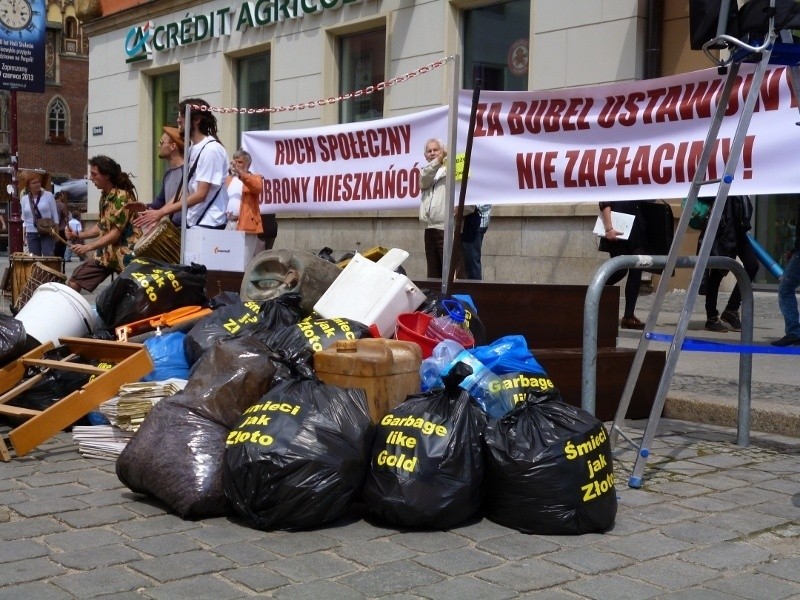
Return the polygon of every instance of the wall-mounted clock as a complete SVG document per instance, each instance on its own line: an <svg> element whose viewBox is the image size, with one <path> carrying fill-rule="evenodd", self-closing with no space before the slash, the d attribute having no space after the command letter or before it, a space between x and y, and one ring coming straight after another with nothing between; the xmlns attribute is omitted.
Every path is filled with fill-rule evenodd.
<svg viewBox="0 0 800 600"><path fill-rule="evenodd" d="M32 20L33 12L30 2L27 0L0 0L0 23L9 30L16 31L20 31L28 28Z"/></svg>

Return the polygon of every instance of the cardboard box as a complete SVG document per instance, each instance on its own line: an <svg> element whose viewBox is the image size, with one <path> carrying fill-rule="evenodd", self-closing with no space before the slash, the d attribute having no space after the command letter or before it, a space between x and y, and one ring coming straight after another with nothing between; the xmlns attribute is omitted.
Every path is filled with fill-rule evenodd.
<svg viewBox="0 0 800 600"><path fill-rule="evenodd" d="M254 255L258 235L230 230L216 230L197 227L186 230L186 243L185 262L190 263L196 263L204 265L209 270L243 272Z"/></svg>

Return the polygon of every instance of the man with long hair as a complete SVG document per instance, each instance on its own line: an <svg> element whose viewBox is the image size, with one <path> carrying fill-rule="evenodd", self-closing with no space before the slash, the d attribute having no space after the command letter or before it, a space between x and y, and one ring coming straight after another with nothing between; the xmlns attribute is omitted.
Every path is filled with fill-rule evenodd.
<svg viewBox="0 0 800 600"><path fill-rule="evenodd" d="M177 123L182 134L188 126L190 134L188 186L182 193L187 207L186 228L199 227L224 230L227 218L226 213L228 201L226 189L224 184L228 168L228 158L224 147L217 137L217 121L207 102L199 98L188 98L179 104ZM182 210L182 204L176 198L175 202L166 204L159 209L146 211L135 221L138 226L145 227L155 224L164 216L169 216ZM190 123L185 123L186 106L190 107Z"/></svg>
<svg viewBox="0 0 800 600"><path fill-rule="evenodd" d="M94 252L93 258L86 261L77 268L67 283L74 291L94 291L100 283L113 273L120 273L132 259L135 243L141 236L141 229L133 224L132 218L133 214L128 205L137 202L136 191L128 173L123 172L119 164L108 156L99 155L89 159L90 171L90 179L101 192L98 223L82 231L69 230L70 239L74 242L71 248L72 252L82 257ZM84 240L92 240L86 244Z"/></svg>

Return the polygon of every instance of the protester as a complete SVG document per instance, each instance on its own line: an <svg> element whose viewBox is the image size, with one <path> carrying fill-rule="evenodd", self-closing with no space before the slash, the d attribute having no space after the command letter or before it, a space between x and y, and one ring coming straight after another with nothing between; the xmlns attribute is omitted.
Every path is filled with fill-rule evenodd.
<svg viewBox="0 0 800 600"><path fill-rule="evenodd" d="M643 201L618 201L611 203L602 201L599 205L601 218L605 232L599 243L599 251L608 252L611 258L622 255L645 254L646 234L646 224L644 214L639 208ZM624 329L644 330L645 324L634 315L639 293L642 275L642 270L631 268L617 271L607 280L607 285L614 285L627 275L624 293L624 307L623 316L620 322L620 327ZM629 237L624 240L619 237L624 233L613 227L611 213L613 211L634 216Z"/></svg>
<svg viewBox="0 0 800 600"><path fill-rule="evenodd" d="M230 168L230 175L227 180L229 203L228 219L235 221L235 230L253 234L262 234L264 230L260 210L259 199L263 189L263 176L249 172L253 157L246 151L241 149L234 153ZM257 246L256 253L261 250Z"/></svg>
<svg viewBox="0 0 800 600"><path fill-rule="evenodd" d="M758 271L759 265L758 259L746 236L751 227L751 219L753 207L749 196L728 196L723 211L711 250L711 256L726 256L732 258L739 257L750 280L753 281ZM719 269L709 269L705 276L705 302L706 318L705 329L714 332L741 331L741 323L739 312L741 301L741 291L737 282L729 298L724 311L720 314L717 308L717 304L720 285L728 271ZM698 242L698 252L705 236L708 218L703 224Z"/></svg>
<svg viewBox="0 0 800 600"><path fill-rule="evenodd" d="M58 206L52 193L43 188L49 187L49 174L32 171L22 173L19 180L24 182L28 192L21 197L21 209L24 228L29 253L36 256L54 256L56 238L50 233L37 230L36 221L42 219L50 219L53 224L53 229L57 229L59 220Z"/></svg>
<svg viewBox="0 0 800 600"><path fill-rule="evenodd" d="M447 168L445 164L447 153L443 144L439 139L431 138L424 145L424 155L428 163L420 172L420 187L422 194L419 212L419 220L423 222L425 228L424 237L428 278L443 278L444 237L445 221L447 217L447 199L446 182ZM476 211L473 206L466 206L463 213L468 216ZM464 226L474 225L474 231L477 232L478 220ZM458 268L459 273L463 272L463 265L459 263Z"/></svg>
<svg viewBox="0 0 800 600"><path fill-rule="evenodd" d="M183 181L184 149L184 139L179 129L175 127L163 126L161 135L159 139L157 151L159 158L166 160L168 165L162 179L161 189L155 199L146 207L152 209L158 209L169 203L172 203L179 199ZM179 210L171 215L171 221L180 228L182 212ZM140 217L133 222L140 226Z"/></svg>
<svg viewBox="0 0 800 600"><path fill-rule="evenodd" d="M58 232L60 239L56 240L54 255L63 259L65 258L66 244L66 230L70 217L70 213L67 206L67 195L65 191L60 191L55 194L55 199L59 215L58 222Z"/></svg>
<svg viewBox="0 0 800 600"><path fill-rule="evenodd" d="M135 221L138 227L151 227L164 216L170 216L181 211L184 194L187 211L187 228L198 226L213 229L224 229L226 224L227 194L224 184L228 167L228 158L224 147L217 137L217 122L206 101L199 98L192 98L181 101L177 121L182 136L185 127L189 127L191 144L189 150L189 168L186 194L181 193L182 201L169 203L157 209L148 209ZM184 123L186 106L190 106L190 123Z"/></svg>
<svg viewBox="0 0 800 600"><path fill-rule="evenodd" d="M800 284L800 232L796 229L793 249L789 253L789 258L778 286L778 301L785 325L785 335L781 339L773 341L771 345L782 347L787 346L800 345L800 314L798 310L798 303L796 293L797 289ZM798 218L796 223L800 223L800 205L798 205Z"/></svg>
<svg viewBox="0 0 800 600"><path fill-rule="evenodd" d="M425 227L424 236L424 242L427 264L427 278L442 278L443 265L444 228L447 213L446 208L446 170L445 161L447 153L441 141L433 138L427 141L424 148L424 155L428 163L420 172L420 186L422 193L419 216Z"/></svg>
<svg viewBox="0 0 800 600"><path fill-rule="evenodd" d="M73 234L80 234L82 231L82 225L78 217L78 212L72 213L66 231L65 239L69 240ZM64 261L70 262L73 255L71 244L66 246Z"/></svg>
<svg viewBox="0 0 800 600"><path fill-rule="evenodd" d="M468 228L465 220L464 229L462 233L462 247L465 275L467 279L482 280L482 242L489 225L492 206L488 204L476 206L475 216L478 219L477 228L472 240L467 240L467 232Z"/></svg>
<svg viewBox="0 0 800 600"><path fill-rule="evenodd" d="M77 267L67 283L73 289L79 292L83 290L91 292L110 275L121 272L131 260L136 241L141 237L141 229L133 225L132 212L128 205L137 202L135 188L128 174L122 171L120 165L108 156L99 155L89 159L90 179L101 192L99 207L99 220L95 225L82 231L69 231L70 239L79 242L72 245L72 252L82 257L93 251L95 256ZM88 243L80 243L88 239L94 239Z"/></svg>

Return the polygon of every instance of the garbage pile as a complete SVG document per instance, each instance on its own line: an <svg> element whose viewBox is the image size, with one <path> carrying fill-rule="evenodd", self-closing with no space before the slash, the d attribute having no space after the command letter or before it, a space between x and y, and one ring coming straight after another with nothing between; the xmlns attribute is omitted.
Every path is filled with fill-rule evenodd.
<svg viewBox="0 0 800 600"><path fill-rule="evenodd" d="M255 528L290 530L315 528L343 517L357 503L368 519L406 529L448 529L481 516L526 533L573 534L610 531L617 513L613 469L608 434L599 419L565 403L521 335L489 340L471 299L421 290L398 270L404 251L390 251L374 262L356 253L343 269L307 252L281 250L263 252L249 263L239 296L228 292L206 300L204 268L137 259L98 297L97 312L105 323L90 335L113 337L113 330L195 304L211 311L193 318L147 341L155 369L147 379L154 382L185 374L186 387L152 405L115 461L118 478L133 491L158 499L180 516L189 520L237 513Z"/></svg>

